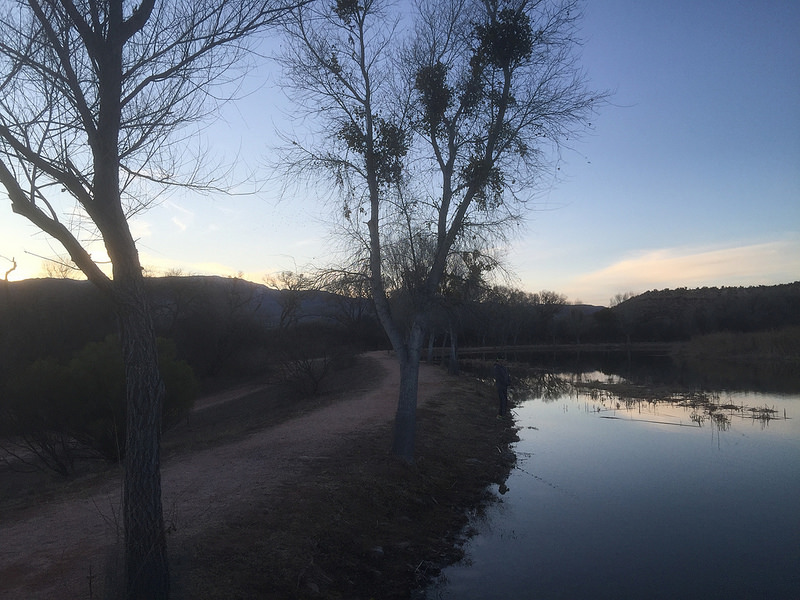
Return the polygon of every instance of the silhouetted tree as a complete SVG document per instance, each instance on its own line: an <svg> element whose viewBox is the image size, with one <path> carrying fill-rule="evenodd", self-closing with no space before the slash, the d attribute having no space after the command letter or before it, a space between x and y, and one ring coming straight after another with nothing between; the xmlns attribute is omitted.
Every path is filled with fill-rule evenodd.
<svg viewBox="0 0 800 600"><path fill-rule="evenodd" d="M334 294L333 301L337 304L332 316L349 333L352 341L361 344L367 344L370 348L385 340L380 327L375 318L374 306L371 301L368 277L363 273L352 273L335 269L322 272L320 278L320 288Z"/></svg>
<svg viewBox="0 0 800 600"><path fill-rule="evenodd" d="M400 361L401 378L392 452L407 461L413 461L419 362L430 313L439 304L440 285L452 253L489 249L519 220L526 195L547 166L546 150L582 128L602 97L589 91L576 61L576 24L581 14L575 1L434 0L417 4L411 18L414 36L404 47L389 7L377 0L339 0L332 4L312 5L296 12L287 27L290 41L283 59L290 84L306 111L324 120L325 147L294 144L288 161L294 172L308 177L310 171L332 174L344 197L343 220L354 241L352 272L367 272L376 312Z"/></svg>
<svg viewBox="0 0 800 600"><path fill-rule="evenodd" d="M5 272L4 281L8 282L8 278L11 273L16 270L17 266L17 262L16 262L15 258L7 259L9 258L4 257L0 257L7 261L11 263L11 266Z"/></svg>
<svg viewBox="0 0 800 600"><path fill-rule="evenodd" d="M215 107L209 86L230 81L246 47L245 38L275 18L275 1L199 0L190 3L149 0L10 0L0 14L0 179L10 198L12 209L62 244L70 258L113 304L117 316L126 371L128 428L124 490L125 574L127 598L154 600L168 597L169 579L162 511L159 452L163 387L158 368L155 333L137 249L127 218L148 205L148 184L200 184L192 161L184 156L185 147L174 134L184 125L203 118ZM87 240L101 239L112 265L109 277L93 259Z"/></svg>
<svg viewBox="0 0 800 600"><path fill-rule="evenodd" d="M567 297L554 291L543 290L534 296L534 303L538 319L538 325L547 340L555 342L555 326L554 322L555 318L562 310L567 303Z"/></svg>
<svg viewBox="0 0 800 600"><path fill-rule="evenodd" d="M274 276L265 277L264 281L268 286L280 291L279 302L281 309L279 324L280 329L289 329L297 326L303 296L302 292L318 287L312 278L302 273L289 270L281 272Z"/></svg>

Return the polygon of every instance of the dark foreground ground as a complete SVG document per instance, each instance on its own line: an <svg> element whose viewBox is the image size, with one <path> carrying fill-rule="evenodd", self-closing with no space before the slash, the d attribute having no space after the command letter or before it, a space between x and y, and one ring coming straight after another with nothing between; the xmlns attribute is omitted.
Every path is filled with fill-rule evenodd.
<svg viewBox="0 0 800 600"><path fill-rule="evenodd" d="M391 412L396 394L391 371L393 362L379 356L361 357L329 378L322 395L299 397L282 385L247 384L247 393L227 394L227 387L213 393L214 402L198 408L188 421L164 435L164 462L168 480L189 476L191 470L227 456L226 468L203 474L205 488L223 489L223 478L248 481L246 458L236 450L279 431L301 431L293 423L316 423L308 437L334 437L335 444L293 443L260 446L260 465L274 457L275 478L227 501L231 509L203 516L201 495L196 498L193 524L181 520L170 544L172 598L179 600L243 599L385 599L418 597L422 586L444 566L459 559L470 516L496 500L486 487L504 481L515 460L509 446L517 439L512 420L497 420L494 387L466 376L454 377L437 368L425 367L423 402L419 408L415 464L405 465L390 456ZM59 598L114 598L119 579L112 559L102 573L85 543L37 565L45 544L76 531L55 532L41 517L59 507L63 510L117 478L119 468L87 465L79 475L67 481L48 473L21 473L4 468L0 474L0 521L7 555L0 579L0 598L16 598L22 589L31 592L25 597L54 599L53 590L63 592ZM368 410L380 400L387 407L360 421L354 407ZM89 511L89 524L97 522L97 515ZM242 381L230 385L242 390Z"/></svg>
<svg viewBox="0 0 800 600"><path fill-rule="evenodd" d="M459 559L469 517L494 499L486 486L504 481L515 459L508 445L517 439L512 420L497 420L493 388L468 377L452 378L442 373L449 380L448 391L439 394L419 409L415 464L408 466L392 458L387 451L391 437L391 425L349 435L335 455L314 461L312 456L286 487L279 501L253 507L250 514L201 535L190 556L175 557L186 563L175 563L176 597L187 599L306 599L372 599L413 598L442 567Z"/></svg>

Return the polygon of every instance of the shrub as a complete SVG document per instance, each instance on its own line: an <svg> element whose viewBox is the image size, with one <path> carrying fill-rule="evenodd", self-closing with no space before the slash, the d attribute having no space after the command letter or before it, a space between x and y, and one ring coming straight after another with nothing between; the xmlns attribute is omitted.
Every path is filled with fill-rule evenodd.
<svg viewBox="0 0 800 600"><path fill-rule="evenodd" d="M73 382L68 369L53 359L40 359L32 363L18 376L8 384L0 412L0 435L7 436L10 441L2 445L9 455L17 457L30 464L31 457L44 467L66 476L72 472L76 458L77 444L73 437L68 433L72 416L67 399L74 397Z"/></svg>
<svg viewBox="0 0 800 600"><path fill-rule="evenodd" d="M75 457L89 454L98 455L108 460L118 461L124 453L125 427L125 378L123 361L118 338L109 335L104 341L88 343L64 365L53 359L37 359L8 384L0 413L0 432L33 453L44 466L65 475L72 473ZM173 425L191 409L200 388L190 366L176 357L175 346L170 340L158 338L159 364L166 391L163 414L165 428Z"/></svg>

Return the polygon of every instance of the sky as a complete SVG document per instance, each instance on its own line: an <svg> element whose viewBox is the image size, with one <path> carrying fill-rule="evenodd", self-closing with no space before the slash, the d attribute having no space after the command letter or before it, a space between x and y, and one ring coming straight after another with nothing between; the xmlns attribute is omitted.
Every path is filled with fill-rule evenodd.
<svg viewBox="0 0 800 600"><path fill-rule="evenodd" d="M570 301L606 306L616 294L682 287L772 285L800 280L800 35L800 3L795 0L740 1L724 0L645 2L638 0L587 0L581 29L584 40L581 62L594 89L613 91L610 101L592 120L592 131L562 149L557 178L550 178L531 204L524 227L505 250L513 286L532 292L548 289L566 295ZM266 63L252 73L252 93L227 109L208 130L211 149L243 169L253 170L261 183L255 193L230 196L176 193L131 221L142 263L155 274L174 268L188 274L239 275L257 282L284 269L305 272L313 265L324 265L332 255L330 216L335 209L312 189L296 189L281 195L266 166L280 141L276 131L286 130L290 106L280 89L278 69ZM14 257L18 266L8 279L43 276L41 256L53 256L61 250L11 209L4 193L0 193L0 273L8 270Z"/></svg>

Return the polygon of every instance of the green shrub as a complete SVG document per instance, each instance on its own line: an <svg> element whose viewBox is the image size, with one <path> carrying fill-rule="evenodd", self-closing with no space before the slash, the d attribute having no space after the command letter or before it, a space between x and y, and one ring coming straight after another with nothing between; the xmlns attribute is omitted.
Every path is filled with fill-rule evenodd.
<svg viewBox="0 0 800 600"><path fill-rule="evenodd" d="M158 338L159 366L162 378L165 383L166 392L163 413L163 427L168 428L173 426L191 410L199 393L199 385L192 368L186 361L177 358L176 345L172 339Z"/></svg>
<svg viewBox="0 0 800 600"><path fill-rule="evenodd" d="M20 457L23 461L47 468L65 476L72 472L79 448L75 439L68 433L73 416L68 400L74 396L74 383L68 368L53 359L39 359L32 363L8 383L0 405L0 435L5 437L3 447L10 454Z"/></svg>
<svg viewBox="0 0 800 600"><path fill-rule="evenodd" d="M110 335L104 341L88 343L64 365L53 359L39 359L24 369L8 384L0 412L0 430L7 436L18 440L41 459L46 466L64 474L71 471L77 450L86 450L112 461L120 460L124 453L125 427L125 373L119 340ZM170 340L158 338L159 366L166 391L163 410L164 427L172 426L190 410L200 388L190 366L177 358L174 343Z"/></svg>

